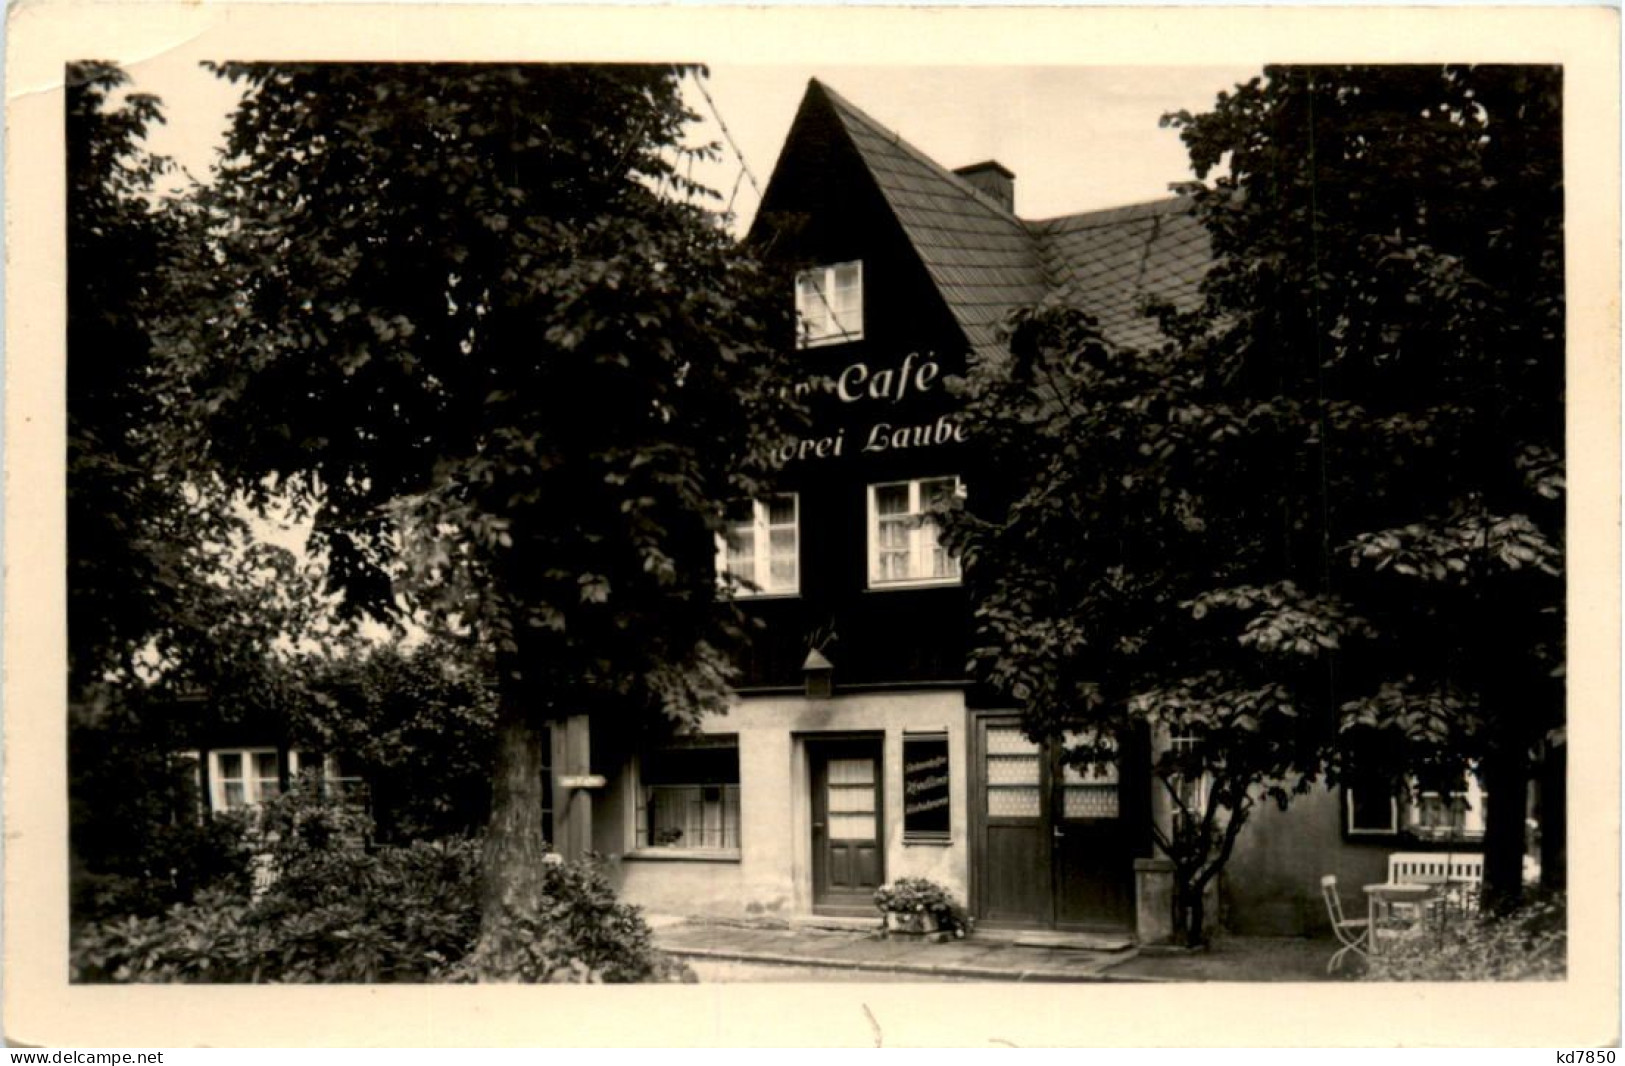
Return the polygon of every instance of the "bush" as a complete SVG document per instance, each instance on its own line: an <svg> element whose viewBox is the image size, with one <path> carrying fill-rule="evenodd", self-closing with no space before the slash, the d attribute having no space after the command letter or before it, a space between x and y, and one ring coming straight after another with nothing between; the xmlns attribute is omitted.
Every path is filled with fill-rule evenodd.
<svg viewBox="0 0 1625 1066"><path fill-rule="evenodd" d="M503 939L470 956L451 976L456 980L502 980L537 983L693 982L694 976L686 965L654 948L650 931L638 908L618 902L597 860L568 863L550 854L545 864L540 901L524 905L510 905Z"/></svg>
<svg viewBox="0 0 1625 1066"><path fill-rule="evenodd" d="M479 842L465 839L384 847L368 846L371 823L361 811L323 804L301 790L265 806L249 837L261 856L261 891L210 891L157 917L131 917L91 924L78 930L73 947L73 972L78 981L220 982L423 982L473 979L478 973L473 956L480 932ZM524 962L503 978L520 981L616 982L683 979L688 971L656 950L638 910L618 902L595 863L566 863L549 855L543 899L534 913L514 921L510 937Z"/></svg>
<svg viewBox="0 0 1625 1066"><path fill-rule="evenodd" d="M922 913L935 917L940 929L958 938L970 935L974 922L967 910L942 886L925 878L904 878L877 889L874 899L876 906L883 913L913 914Z"/></svg>
<svg viewBox="0 0 1625 1066"><path fill-rule="evenodd" d="M125 916L159 916L175 904L190 902L201 890L215 886L247 890L248 860L240 819L200 817L196 762L175 752L184 745L173 733L172 716L137 692L128 703L101 701L70 705L68 720L70 914L73 925Z"/></svg>
<svg viewBox="0 0 1625 1066"><path fill-rule="evenodd" d="M1504 918L1490 916L1448 924L1413 939L1400 941L1372 958L1364 979L1380 981L1478 981L1563 980L1566 974L1566 907L1564 897L1558 896L1530 903Z"/></svg>
<svg viewBox="0 0 1625 1066"><path fill-rule="evenodd" d="M77 856L70 878L71 891L70 912L76 924L126 916L157 916L176 904L192 901L200 892L212 888L246 893L250 880L251 849L244 840L245 820L226 815L149 827L142 837L140 855L100 855L101 869L88 868Z"/></svg>

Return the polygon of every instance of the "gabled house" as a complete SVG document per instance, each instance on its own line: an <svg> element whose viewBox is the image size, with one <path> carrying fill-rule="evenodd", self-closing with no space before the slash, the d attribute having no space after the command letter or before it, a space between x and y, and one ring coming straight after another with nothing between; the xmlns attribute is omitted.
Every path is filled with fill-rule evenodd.
<svg viewBox="0 0 1625 1066"><path fill-rule="evenodd" d="M768 257L794 268L799 353L808 377L832 385L815 395L815 427L786 451L782 494L737 504L718 570L739 579L746 609L762 622L729 713L704 722L702 735L656 750L596 732L588 755L582 722L555 740L556 836L612 857L623 897L654 911L746 917L873 917L873 889L903 876L931 877L963 897L985 928L1144 934L1167 887L1167 864L1153 856L1150 819L1170 817L1149 779L1150 751L1126 744L1116 768L1082 775L1021 734L1017 707L972 683L965 670L969 610L957 560L940 545L928 512L933 502L998 475L973 453L944 379L963 371L968 353L998 351L997 325L1013 308L1052 302L1088 310L1120 344L1155 343L1158 327L1142 311L1151 298L1190 307L1211 259L1205 230L1178 198L1036 222L1015 213L1015 175L993 160L947 170L819 82L810 83L769 183L749 239ZM1264 811L1244 833L1219 892L1227 925L1246 932L1302 933L1324 924L1317 882L1327 872L1350 884L1383 880L1387 852L1398 846L1470 848L1478 797L1410 809L1338 789L1303 797L1289 812Z"/></svg>

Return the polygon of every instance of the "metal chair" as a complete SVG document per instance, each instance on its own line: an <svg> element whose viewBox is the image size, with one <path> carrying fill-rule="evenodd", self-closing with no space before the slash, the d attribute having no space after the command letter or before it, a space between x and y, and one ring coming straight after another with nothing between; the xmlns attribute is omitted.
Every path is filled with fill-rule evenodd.
<svg viewBox="0 0 1625 1066"><path fill-rule="evenodd" d="M1363 958L1368 955L1370 942L1370 921L1365 918L1347 918L1344 914L1334 875L1326 875L1321 880L1322 893L1334 933L1343 946L1330 958L1327 969L1328 974L1334 973L1339 963L1352 952Z"/></svg>

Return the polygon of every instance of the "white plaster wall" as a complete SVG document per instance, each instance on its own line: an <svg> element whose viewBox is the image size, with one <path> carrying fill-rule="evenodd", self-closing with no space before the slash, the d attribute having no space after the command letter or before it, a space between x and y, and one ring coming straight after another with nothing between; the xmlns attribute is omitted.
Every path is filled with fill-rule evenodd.
<svg viewBox="0 0 1625 1066"><path fill-rule="evenodd" d="M958 689L843 695L820 701L797 696L739 699L727 715L706 720L704 732L738 736L741 780L741 847L738 861L724 862L627 858L618 864L621 897L654 913L754 917L784 917L812 912L810 801L805 741L820 734L851 733L883 734L885 876L888 881L907 876L928 877L945 885L962 899L968 898L968 751L964 700ZM949 741L951 841L947 844L906 844L903 839L902 740L908 731L947 731Z"/></svg>

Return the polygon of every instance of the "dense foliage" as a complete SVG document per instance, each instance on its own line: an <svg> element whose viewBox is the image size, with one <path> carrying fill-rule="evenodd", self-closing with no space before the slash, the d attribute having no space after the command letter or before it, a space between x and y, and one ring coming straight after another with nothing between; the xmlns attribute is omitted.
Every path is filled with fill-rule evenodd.
<svg viewBox="0 0 1625 1066"><path fill-rule="evenodd" d="M226 886L242 888L248 884L250 854L240 818L224 816L200 821L195 760L155 741L139 715L120 707L93 727L73 722L69 765L70 913L74 925L119 916L154 916L208 888Z"/></svg>
<svg viewBox="0 0 1625 1066"><path fill-rule="evenodd" d="M432 638L408 647L397 643L346 647L341 655L314 657L304 664L301 690L288 715L290 738L298 749L336 755L345 776L360 777L380 838L394 842L475 835L489 818L491 755L496 723L496 691L486 657L465 641Z"/></svg>
<svg viewBox="0 0 1625 1066"><path fill-rule="evenodd" d="M128 78L111 64L87 62L68 65L64 130L67 150L67 460L68 736L72 901L75 920L112 913L153 914L242 865L229 827L196 822L195 767L178 754L196 747L195 733L224 720L263 721L282 714L299 685L281 650L322 630L325 603L316 580L317 565L279 547L254 542L243 514L207 466L196 462L199 439L166 385L166 356L151 343L157 325L185 312L169 282L184 241L178 215L155 197L155 184L169 163L146 152L142 138L163 116L156 98L127 91ZM209 691L212 701L189 699L197 691Z"/></svg>
<svg viewBox="0 0 1625 1066"><path fill-rule="evenodd" d="M158 916L109 919L77 930L72 951L75 979L96 982L414 982L467 980L482 972L470 962L479 934L479 844L473 840L372 847L370 820L358 810L322 804L307 790L298 790L266 806L254 828L259 890L215 888ZM601 872L587 862L567 864L552 857L544 863L544 908L524 929L523 964L508 979L535 981L618 982L685 979L686 970L651 947L648 928L635 909L616 902Z"/></svg>
<svg viewBox="0 0 1625 1066"><path fill-rule="evenodd" d="M198 541L197 530L214 519L184 499L173 479L154 477L148 430L161 401L148 382L153 365L142 312L156 297L159 271L174 234L146 198L166 163L145 153L141 142L149 126L162 120L158 100L138 93L113 101L128 79L112 65L88 62L68 67L66 94L68 273L67 385L68 395L68 561L70 689L83 699L106 672L129 672L131 656L165 623L186 550Z"/></svg>
<svg viewBox="0 0 1625 1066"><path fill-rule="evenodd" d="M1400 792L1411 779L1448 790L1473 759L1483 767L1489 795L1488 886L1514 896L1520 886L1527 759L1561 726L1563 711L1563 313L1560 73L1552 68L1277 68L1219 98L1209 114L1173 116L1201 179L1184 189L1216 257L1197 308L1155 307L1168 341L1150 352L1120 350L1079 313L1039 308L1014 320L1009 357L972 365L965 387L968 419L995 460L1000 476L948 522L977 607L977 664L990 683L1024 702L1034 736L1082 730L1075 760L1110 758L1116 741L1149 728L1161 751L1154 769L1174 817L1157 828L1157 845L1175 862L1178 908L1188 938L1200 938L1202 888L1218 873L1256 802L1286 802L1329 774Z"/></svg>
<svg viewBox="0 0 1625 1066"><path fill-rule="evenodd" d="M1384 944L1384 952L1370 958L1364 979L1380 981L1468 981L1563 980L1567 973L1567 903L1561 895L1532 901L1504 916L1489 916L1427 928L1417 937Z"/></svg>
<svg viewBox="0 0 1625 1066"><path fill-rule="evenodd" d="M193 462L199 438L167 387L167 355L152 345L158 325L185 313L169 276L186 239L177 214L155 201L154 185L169 163L146 152L142 141L150 125L164 120L156 97L125 91L126 75L107 63L78 63L69 66L66 97L68 188L67 442L69 679L71 703L92 713L114 693L163 683L171 696L202 683L250 692L266 686L267 654L274 638L300 634L323 607L308 569L282 548L252 543L243 517L207 466Z"/></svg>

